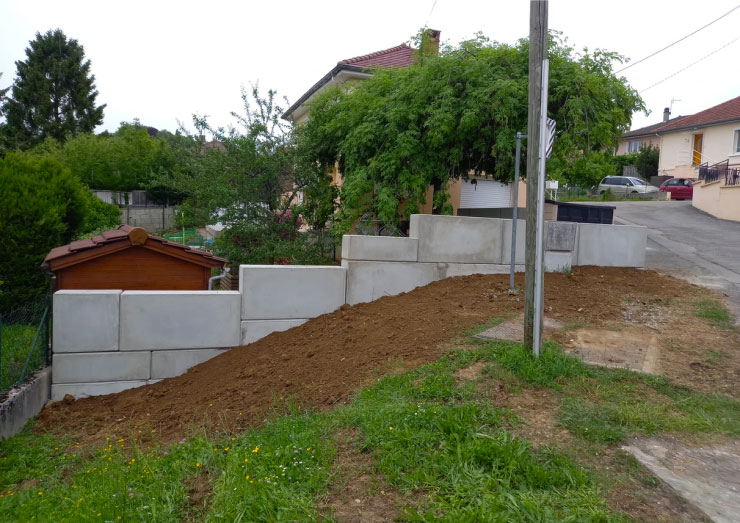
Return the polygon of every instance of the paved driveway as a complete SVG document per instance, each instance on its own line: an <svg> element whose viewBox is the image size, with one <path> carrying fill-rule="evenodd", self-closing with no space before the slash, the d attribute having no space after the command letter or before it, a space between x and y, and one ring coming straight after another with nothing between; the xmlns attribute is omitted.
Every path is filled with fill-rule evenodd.
<svg viewBox="0 0 740 523"><path fill-rule="evenodd" d="M693 208L690 201L638 201L634 202L614 202L605 204L615 206L615 223L642 225L648 226L647 267L685 278L697 284L718 289L728 295L728 303L736 318L736 323L740 324L740 223L717 219Z"/></svg>

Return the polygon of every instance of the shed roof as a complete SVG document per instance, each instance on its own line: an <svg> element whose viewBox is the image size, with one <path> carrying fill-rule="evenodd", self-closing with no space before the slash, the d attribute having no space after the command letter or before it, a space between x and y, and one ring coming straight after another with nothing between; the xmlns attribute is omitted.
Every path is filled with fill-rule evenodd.
<svg viewBox="0 0 740 523"><path fill-rule="evenodd" d="M227 263L226 259L215 256L205 251L169 241L161 237L150 235L142 228L128 225L121 225L116 229L104 232L89 239L78 240L51 250L44 259L42 267L47 267L53 271L128 248L135 245L142 245L152 250L188 261L198 265L210 267L223 267Z"/></svg>

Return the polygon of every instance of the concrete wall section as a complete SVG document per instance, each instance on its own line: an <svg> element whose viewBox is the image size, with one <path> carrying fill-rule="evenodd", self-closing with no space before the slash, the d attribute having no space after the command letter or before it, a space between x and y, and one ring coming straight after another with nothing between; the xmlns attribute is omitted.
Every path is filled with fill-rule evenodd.
<svg viewBox="0 0 740 523"><path fill-rule="evenodd" d="M577 265L617 266L622 267L644 267L645 263L647 236L647 228L640 226L630 226L595 224L588 224L579 224Z"/></svg>
<svg viewBox="0 0 740 523"><path fill-rule="evenodd" d="M309 320L305 319L286 319L284 320L246 320L241 322L241 345L247 345L264 337L274 332L281 332L300 325Z"/></svg>
<svg viewBox="0 0 740 523"><path fill-rule="evenodd" d="M522 219L517 219L516 255L515 264L525 264L526 227L526 220ZM511 257L511 247L513 220L509 219L510 220L504 220L502 236L503 237L502 246L502 252L501 263L505 264L510 263Z"/></svg>
<svg viewBox="0 0 740 523"><path fill-rule="evenodd" d="M452 263L437 263L435 279L439 280L445 278L478 274L508 274L510 270L510 264L474 264ZM515 265L515 271L524 271L524 265Z"/></svg>
<svg viewBox="0 0 740 523"><path fill-rule="evenodd" d="M55 384L64 383L101 382L135 380L146 380L150 378L151 356L151 351L109 352L93 353L55 354L53 358L52 371Z"/></svg>
<svg viewBox="0 0 740 523"><path fill-rule="evenodd" d="M503 219L429 215L412 215L410 219L410 237L419 239L419 262L470 263L502 263L503 231Z"/></svg>
<svg viewBox="0 0 740 523"><path fill-rule="evenodd" d="M174 377L185 373L190 368L206 361L227 351L218 349L192 349L190 350L169 350L153 351L151 354L151 370L149 383L155 380Z"/></svg>
<svg viewBox="0 0 740 523"><path fill-rule="evenodd" d="M155 350L230 347L238 346L240 342L240 294L235 291L125 291L121 296L121 315L120 350Z"/></svg>
<svg viewBox="0 0 740 523"><path fill-rule="evenodd" d="M53 384L51 388L51 401L62 401L67 393L77 399L88 397L117 393L128 389L147 385L147 380L135 380L131 381L95 382L87 383Z"/></svg>
<svg viewBox="0 0 740 523"><path fill-rule="evenodd" d="M342 260L342 264L347 270L347 287L346 302L351 305L362 302L369 302L385 296L394 295L412 290L417 287L429 284L437 279L436 272L437 264L429 263L356 261Z"/></svg>
<svg viewBox="0 0 740 523"><path fill-rule="evenodd" d="M385 261L408 262L416 262L418 257L418 239L413 238L355 235L343 235L342 240L342 260Z"/></svg>
<svg viewBox="0 0 740 523"><path fill-rule="evenodd" d="M345 303L346 271L343 267L329 266L307 266L241 265L239 282L242 299L241 319L246 320L269 319L302 319L315 317L335 310Z"/></svg>
<svg viewBox="0 0 740 523"><path fill-rule="evenodd" d="M119 319L119 301L122 290L62 290L55 293L53 297L53 351L57 353L61 352L112 351L118 350Z"/></svg>
<svg viewBox="0 0 740 523"><path fill-rule="evenodd" d="M19 387L10 391L7 397L0 405L0 440L14 436L22 430L26 422L37 415L42 409L50 397L51 379L51 369L47 367L37 372L31 379L26 381Z"/></svg>

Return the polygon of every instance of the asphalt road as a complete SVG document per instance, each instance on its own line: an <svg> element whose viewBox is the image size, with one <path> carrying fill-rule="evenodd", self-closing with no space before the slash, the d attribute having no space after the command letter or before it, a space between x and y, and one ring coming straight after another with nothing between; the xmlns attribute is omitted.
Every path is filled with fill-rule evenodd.
<svg viewBox="0 0 740 523"><path fill-rule="evenodd" d="M740 223L717 219L693 208L690 201L637 201L633 202L613 202L605 204L615 206L615 224L642 225L648 227L648 238L646 260L647 267L684 278L694 283L717 289L726 294L731 311L735 314L736 323L740 325Z"/></svg>

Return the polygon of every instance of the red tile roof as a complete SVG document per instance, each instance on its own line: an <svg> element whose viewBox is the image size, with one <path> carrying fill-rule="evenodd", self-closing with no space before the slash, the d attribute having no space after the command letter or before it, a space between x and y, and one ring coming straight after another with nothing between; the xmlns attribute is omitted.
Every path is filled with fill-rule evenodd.
<svg viewBox="0 0 740 523"><path fill-rule="evenodd" d="M400 45L387 49L339 61L337 65L349 65L366 68L381 67L407 67L414 63L415 59L413 54L416 50L404 43Z"/></svg>
<svg viewBox="0 0 740 523"><path fill-rule="evenodd" d="M740 96L700 112L684 117L677 121L669 123L658 129L658 132L663 132L680 129L704 126L724 122L740 120Z"/></svg>
<svg viewBox="0 0 740 523"><path fill-rule="evenodd" d="M74 241L69 244L54 248L47 255L44 260L43 264L46 265L50 262L74 255L81 252L94 249L117 242L129 242L129 232L137 228L130 225L121 225L117 229L104 232L89 239L80 240ZM228 260L215 256L207 252L177 243L171 242L163 238L157 236L147 235L147 241L155 241L165 246L182 250L190 254L200 256L208 265L219 266L223 266Z"/></svg>

